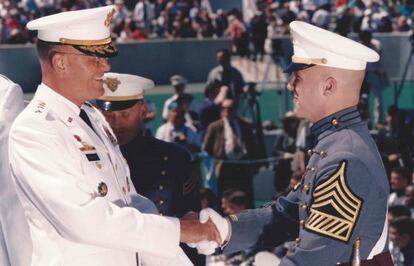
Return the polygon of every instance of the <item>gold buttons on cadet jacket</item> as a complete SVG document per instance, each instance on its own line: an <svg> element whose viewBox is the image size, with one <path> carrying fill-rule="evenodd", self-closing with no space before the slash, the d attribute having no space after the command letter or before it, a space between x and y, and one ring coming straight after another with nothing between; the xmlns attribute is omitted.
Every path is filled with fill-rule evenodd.
<svg viewBox="0 0 414 266"><path fill-rule="evenodd" d="M326 157L327 157L327 152L325 151L317 151L313 149L309 149L307 152L309 156L313 156L311 155L315 154L319 155L322 159Z"/></svg>
<svg viewBox="0 0 414 266"><path fill-rule="evenodd" d="M306 204L302 204L301 207L304 211L305 210L307 209L307 205Z"/></svg>
<svg viewBox="0 0 414 266"><path fill-rule="evenodd" d="M303 227L304 225L304 220L300 220L300 226Z"/></svg>
<svg viewBox="0 0 414 266"><path fill-rule="evenodd" d="M107 187L106 183L102 182L98 185L98 191L99 195L103 196L103 197L107 195L108 191L108 187Z"/></svg>
<svg viewBox="0 0 414 266"><path fill-rule="evenodd" d="M303 186L303 190L306 194L308 192L310 187L309 188L309 184L308 186L307 184Z"/></svg>
<svg viewBox="0 0 414 266"><path fill-rule="evenodd" d="M163 199L162 201L161 199L159 202L160 205L163 205L164 203Z"/></svg>
<svg viewBox="0 0 414 266"><path fill-rule="evenodd" d="M163 158L165 162L166 161L168 160L168 156L164 156Z"/></svg>
<svg viewBox="0 0 414 266"><path fill-rule="evenodd" d="M339 127L339 121L335 118L334 117L331 121L331 123L335 128Z"/></svg>
<svg viewBox="0 0 414 266"><path fill-rule="evenodd" d="M164 186L163 185L159 185L159 190L163 190L164 188Z"/></svg>
<svg viewBox="0 0 414 266"><path fill-rule="evenodd" d="M317 169L316 167L307 167L307 170L313 173L315 173Z"/></svg>
<svg viewBox="0 0 414 266"><path fill-rule="evenodd" d="M296 238L295 241L295 242L297 245L300 244L301 240L300 238Z"/></svg>
<svg viewBox="0 0 414 266"><path fill-rule="evenodd" d="M166 174L166 172L165 171L161 171L161 175L165 176Z"/></svg>

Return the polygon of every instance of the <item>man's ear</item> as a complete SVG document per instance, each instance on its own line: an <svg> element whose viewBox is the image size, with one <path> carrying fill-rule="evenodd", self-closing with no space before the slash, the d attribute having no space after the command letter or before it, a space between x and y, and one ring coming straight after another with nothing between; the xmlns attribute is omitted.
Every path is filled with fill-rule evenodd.
<svg viewBox="0 0 414 266"><path fill-rule="evenodd" d="M147 105L145 101L142 102L141 111L140 109L141 113L141 117L145 118L147 114L148 110L148 109Z"/></svg>
<svg viewBox="0 0 414 266"><path fill-rule="evenodd" d="M51 60L50 58L51 65L53 69L54 70L59 73L61 73L65 71L67 67L67 62L66 58L63 54L59 53L54 53L52 56Z"/></svg>
<svg viewBox="0 0 414 266"><path fill-rule="evenodd" d="M324 83L323 90L323 95L326 96L332 95L336 90L337 88L337 81L336 79L332 77L328 77L325 81Z"/></svg>

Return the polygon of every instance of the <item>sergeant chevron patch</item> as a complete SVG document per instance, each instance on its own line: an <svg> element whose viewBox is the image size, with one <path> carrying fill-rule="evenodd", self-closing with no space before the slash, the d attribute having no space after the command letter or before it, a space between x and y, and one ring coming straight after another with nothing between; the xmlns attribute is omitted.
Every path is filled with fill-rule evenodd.
<svg viewBox="0 0 414 266"><path fill-rule="evenodd" d="M308 230L343 242L348 243L355 225L358 218L363 201L351 191L346 182L345 177L346 173L347 161L342 161L337 171L332 176L328 178L316 187L313 193L313 202L310 211L310 215L305 224L305 228Z"/></svg>

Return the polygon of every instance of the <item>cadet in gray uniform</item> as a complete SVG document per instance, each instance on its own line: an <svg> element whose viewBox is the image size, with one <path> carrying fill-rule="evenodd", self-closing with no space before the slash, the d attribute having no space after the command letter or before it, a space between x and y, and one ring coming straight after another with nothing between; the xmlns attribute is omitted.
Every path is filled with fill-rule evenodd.
<svg viewBox="0 0 414 266"><path fill-rule="evenodd" d="M348 39L305 23L294 21L290 25L294 49L292 64L288 70L293 73L288 86L294 97L295 112L299 117L303 117L314 123L311 129L314 144L313 149L309 150L310 159L301 181L286 197L282 197L268 207L243 212L239 214L223 218L211 209L205 209L199 214L202 222L210 216L218 228L223 240L221 247L226 254L248 248L258 243L271 247L296 238L295 245L281 261L281 265L332 265L350 262L353 243L359 238L361 242L360 251L361 265L392 265L387 246L387 228L386 217L389 186L383 165L375 144L369 133L367 126L362 120L356 108L359 97L359 92L365 72L366 63L376 61L380 58L375 51ZM215 245L199 241L197 249L203 253L210 253Z"/></svg>

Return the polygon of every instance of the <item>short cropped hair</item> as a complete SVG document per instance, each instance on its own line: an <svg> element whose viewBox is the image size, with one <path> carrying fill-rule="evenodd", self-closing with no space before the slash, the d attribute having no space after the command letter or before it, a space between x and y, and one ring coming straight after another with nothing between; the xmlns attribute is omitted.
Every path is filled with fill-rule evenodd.
<svg viewBox="0 0 414 266"><path fill-rule="evenodd" d="M53 55L52 51L60 44L49 42L48 42L41 40L38 39L36 43L36 50L38 55L40 59L45 60L46 60L50 63Z"/></svg>

